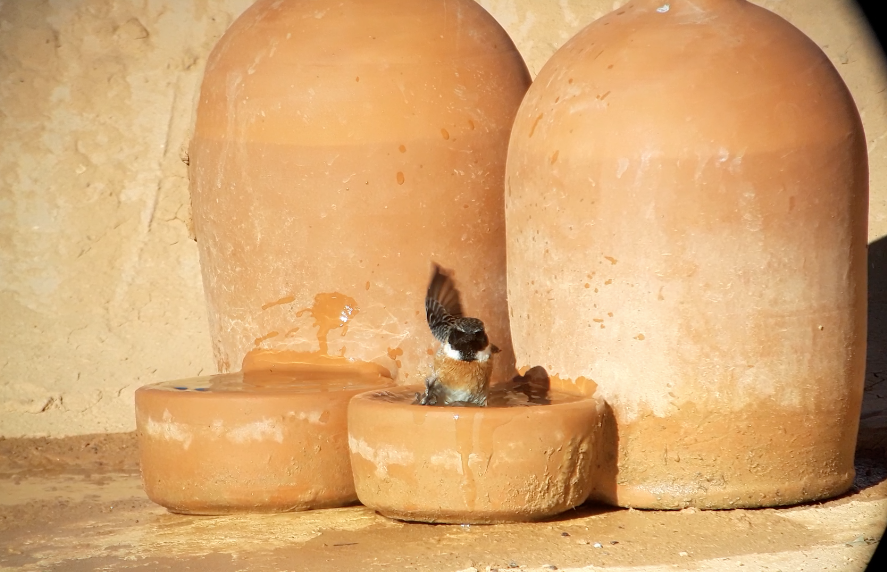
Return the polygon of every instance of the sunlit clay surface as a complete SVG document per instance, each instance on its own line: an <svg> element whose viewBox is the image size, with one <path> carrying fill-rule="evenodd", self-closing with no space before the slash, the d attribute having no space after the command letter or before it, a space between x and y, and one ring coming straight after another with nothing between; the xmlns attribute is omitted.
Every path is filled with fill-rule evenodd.
<svg viewBox="0 0 887 572"><path fill-rule="evenodd" d="M338 506L356 501L351 473L346 436L346 408L351 397L359 393L392 385L392 381L373 365L342 361L336 364L289 364L282 371L263 369L159 383L141 388L136 393L137 422L143 479L148 497L172 511L197 514L220 514L236 512L276 512Z"/></svg>
<svg viewBox="0 0 887 572"><path fill-rule="evenodd" d="M584 502L594 483L593 468L602 415L597 400L550 390L545 383L525 382L494 385L487 407L431 407L414 404L415 394L422 386L409 386L365 393L354 398L349 407L349 439L356 489L360 501L385 515L400 519L430 522L481 523L535 520L556 514Z"/></svg>

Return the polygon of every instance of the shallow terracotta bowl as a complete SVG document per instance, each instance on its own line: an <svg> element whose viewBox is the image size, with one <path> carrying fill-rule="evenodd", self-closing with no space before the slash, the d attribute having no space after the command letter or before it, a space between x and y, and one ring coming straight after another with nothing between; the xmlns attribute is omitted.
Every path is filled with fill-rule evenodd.
<svg viewBox="0 0 887 572"><path fill-rule="evenodd" d="M348 408L348 437L356 491L360 502L386 516L411 521L450 523L489 523L537 520L565 511L585 501L592 487L593 452L601 415L597 401L524 384L512 384L507 391L500 386L492 391L488 407L430 407L413 404L419 385L367 392L353 397Z"/></svg>
<svg viewBox="0 0 887 572"><path fill-rule="evenodd" d="M143 482L148 498L174 512L194 514L222 514L242 512L278 512L340 506L356 501L347 446L346 415L348 401L356 394L386 386L385 382L351 377L299 380L285 374L267 375L257 379L235 373L147 385L136 391L137 426Z"/></svg>

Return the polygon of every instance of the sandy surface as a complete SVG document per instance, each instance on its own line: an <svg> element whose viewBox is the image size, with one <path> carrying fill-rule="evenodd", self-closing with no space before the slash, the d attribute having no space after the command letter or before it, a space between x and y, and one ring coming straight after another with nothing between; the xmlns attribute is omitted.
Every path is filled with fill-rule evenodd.
<svg viewBox="0 0 887 572"><path fill-rule="evenodd" d="M0 439L0 570L215 570L219 571L256 570L477 570L517 568L525 570L577 569L594 570L863 570L887 524L887 459L859 458L857 484L849 494L825 503L779 509L657 512L588 505L541 523L479 526L409 524L385 518L362 506L275 515L196 517L171 514L146 499L140 484L133 433L58 439Z"/></svg>

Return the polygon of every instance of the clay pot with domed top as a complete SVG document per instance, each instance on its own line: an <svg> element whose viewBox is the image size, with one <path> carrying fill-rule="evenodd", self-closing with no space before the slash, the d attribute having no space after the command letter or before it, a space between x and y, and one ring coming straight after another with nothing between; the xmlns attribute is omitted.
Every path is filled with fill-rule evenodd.
<svg viewBox="0 0 887 572"><path fill-rule="evenodd" d="M509 305L517 367L544 366L567 386L587 385L612 408L614 422L609 465L602 467L594 497L619 505L650 508L721 508L783 505L831 497L847 490L854 478L853 460L863 386L866 326L867 154L859 113L837 71L816 44L782 18L745 0L634 0L588 26L562 47L540 72L519 110L510 141L506 185Z"/></svg>
<svg viewBox="0 0 887 572"><path fill-rule="evenodd" d="M460 282L465 306L485 322L491 338L502 350L496 367L500 378L514 371L506 305L503 182L508 138L516 110L530 82L526 66L506 33L487 12L471 0L258 1L238 18L211 53L201 88L190 149L192 205L215 354L221 372L236 371L247 353L256 349L341 357L384 365L398 383L420 383L433 343L424 315L424 296L432 261L453 270Z"/></svg>

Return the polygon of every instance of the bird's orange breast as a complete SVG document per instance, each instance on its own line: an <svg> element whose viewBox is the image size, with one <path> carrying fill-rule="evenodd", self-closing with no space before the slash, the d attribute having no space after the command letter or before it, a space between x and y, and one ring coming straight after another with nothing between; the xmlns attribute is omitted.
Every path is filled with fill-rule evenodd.
<svg viewBox="0 0 887 572"><path fill-rule="evenodd" d="M483 362L477 361L468 362L454 359L447 356L442 351L438 351L434 360L434 369L440 383L452 391L466 391L476 395L481 392L486 392L492 368L492 359Z"/></svg>

